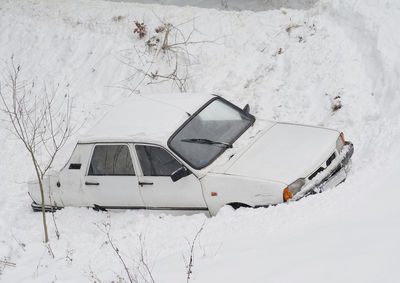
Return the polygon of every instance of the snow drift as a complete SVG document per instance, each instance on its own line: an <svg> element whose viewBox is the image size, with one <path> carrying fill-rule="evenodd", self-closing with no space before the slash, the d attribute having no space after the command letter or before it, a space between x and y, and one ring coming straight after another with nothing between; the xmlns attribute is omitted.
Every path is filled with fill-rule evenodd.
<svg viewBox="0 0 400 283"><path fill-rule="evenodd" d="M191 282L395 282L399 280L400 228L397 223L400 209L396 202L400 195L398 178L400 149L397 144L400 139L400 39L397 35L400 13L399 1L355 1L323 0L307 10L234 11L84 0L52 2L36 0L32 1L1 1L0 6L0 55L3 74L11 56L22 66L25 80L37 82L39 88L46 84L59 85L60 92L69 92L74 99L74 121L87 121L77 135L85 132L113 105L134 93L178 92L179 88L173 80L153 81L143 73L147 70L165 75L174 68L175 57L146 52L146 42L162 21L178 25L186 37L192 33L189 44L177 51L181 74L186 75L186 90L193 92L218 92L240 105L250 104L252 113L260 117L281 121L306 123L341 129L355 145L352 170L346 182L335 189L297 202L266 209L223 209L216 217L155 215L137 211L103 213L85 209L65 209L54 214L62 237L57 241L50 216L51 244L55 259L51 258L42 243L41 216L31 211L25 183L34 175L21 144L5 129L6 123L1 120L0 145L0 259L16 263L15 267L3 266L0 260L0 280L7 282L74 282L127 280L124 270L102 230L104 223L111 223L110 234L133 273L140 264L140 250L145 251L145 256L156 282L184 282L186 278L185 258L189 256L189 244L204 222L204 229L195 245L195 259ZM133 33L134 21L145 22L149 33L143 40Z"/></svg>

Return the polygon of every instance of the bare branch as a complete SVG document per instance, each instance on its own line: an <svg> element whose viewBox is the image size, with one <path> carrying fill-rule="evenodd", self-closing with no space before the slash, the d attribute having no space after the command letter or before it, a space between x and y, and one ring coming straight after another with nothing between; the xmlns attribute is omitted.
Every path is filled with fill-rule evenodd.
<svg viewBox="0 0 400 283"><path fill-rule="evenodd" d="M2 274L3 270L7 267L14 267L17 265L11 261L10 262L8 257L4 257L3 259L0 259L0 277Z"/></svg>
<svg viewBox="0 0 400 283"><path fill-rule="evenodd" d="M139 50L135 44L132 51L126 50L123 51L121 62L129 67L133 68L135 72L123 81L125 82L135 80L135 85L132 89L126 82L118 88L131 90L131 94L136 92L141 85L145 84L149 85L154 84L158 84L171 81L173 86L177 88L182 92L188 91L189 71L189 66L193 64L191 62L196 61L197 57L189 52L189 46L195 44L216 43L217 39L213 40L202 40L196 41L192 39L197 31L195 24L196 17L189 19L177 24L173 24L161 18L153 12L161 24L154 29L154 33L149 35L145 43L145 50ZM192 27L188 30L183 28L192 22ZM167 62L167 70L159 69ZM136 52L138 59L133 60L132 55ZM136 61L140 62L139 67Z"/></svg>
<svg viewBox="0 0 400 283"><path fill-rule="evenodd" d="M145 247L143 238L142 234L139 235L140 247L140 262L141 264L144 268L146 272L150 278L151 282L154 283L155 283L155 281L153 277L152 273L148 265L146 260L145 259L144 250L145 252ZM147 280L144 276L144 278L147 283Z"/></svg>
<svg viewBox="0 0 400 283"><path fill-rule="evenodd" d="M22 143L29 154L36 174L40 189L45 242L48 243L48 237L44 201L43 179L45 175L51 167L59 151L66 143L72 133L73 127L71 127L71 102L68 94L64 100L60 100L58 95L59 85L50 92L47 91L46 83L43 92L36 89L34 80L30 85L21 80L21 66L14 63L14 57L7 66L8 73L6 77L5 89L0 83L0 97L2 104L1 111L6 114L11 127L11 131ZM52 253L49 247L49 253Z"/></svg>
<svg viewBox="0 0 400 283"><path fill-rule="evenodd" d="M110 231L111 225L110 223L103 223L104 227L104 230L100 228L96 223L96 225L106 236L109 244L114 251L118 258L120 262L123 266L126 274L128 277L130 283L137 283L137 282L134 278L129 270L127 265L125 261L122 257L118 248L114 243L110 235Z"/></svg>
<svg viewBox="0 0 400 283"><path fill-rule="evenodd" d="M194 263L194 247L197 240L202 231L203 231L205 223L203 223L199 230L197 232L190 244L189 240L188 242L190 249L190 251L189 258L187 262L186 269L187 278L186 279L187 283L189 283L189 282L191 278L192 270Z"/></svg>
<svg viewBox="0 0 400 283"><path fill-rule="evenodd" d="M15 263L5 260L0 260L0 264L3 264L4 266L15 267L16 265Z"/></svg>

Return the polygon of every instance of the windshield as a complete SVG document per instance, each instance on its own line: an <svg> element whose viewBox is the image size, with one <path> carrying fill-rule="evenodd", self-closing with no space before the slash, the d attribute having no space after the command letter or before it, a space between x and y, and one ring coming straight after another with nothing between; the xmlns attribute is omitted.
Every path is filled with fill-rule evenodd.
<svg viewBox="0 0 400 283"><path fill-rule="evenodd" d="M196 113L177 130L172 136L169 141L169 145L172 150L194 168L199 169L203 168L211 163L228 148L230 148L237 138L253 124L255 119L252 115L247 114L237 107L221 98L218 97L211 100Z"/></svg>

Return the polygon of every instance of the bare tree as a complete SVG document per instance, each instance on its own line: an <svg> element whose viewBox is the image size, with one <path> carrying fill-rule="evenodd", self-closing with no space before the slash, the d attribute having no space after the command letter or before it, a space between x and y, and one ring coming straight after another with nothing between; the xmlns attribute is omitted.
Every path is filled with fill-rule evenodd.
<svg viewBox="0 0 400 283"><path fill-rule="evenodd" d="M41 197L41 205L45 244L49 241L45 214L43 180L46 173L51 167L59 150L65 145L72 132L71 123L71 100L67 93L59 100L57 95L58 87L49 92L45 86L43 90L36 90L34 82L29 83L21 80L21 66L15 64L12 56L11 62L8 66L8 73L2 77L6 81L2 86L0 83L0 96L3 106L1 109L7 116L12 134L18 138L23 144L30 157L36 176L39 185Z"/></svg>
<svg viewBox="0 0 400 283"><path fill-rule="evenodd" d="M110 226L105 226L107 230L106 231L105 233L107 237L108 241L109 244L116 254L119 260L123 266L126 273L128 277L130 283L134 283L137 282L137 281L133 275L131 273L125 261L121 255L119 248L116 246L110 236L110 231L109 233Z"/></svg>
<svg viewBox="0 0 400 283"><path fill-rule="evenodd" d="M136 69L138 72L143 73L145 77L147 77L151 79L152 80L146 84L153 84L162 83L166 81L172 81L177 86L181 93L182 92L186 92L187 88L188 72L181 74L179 72L178 58L177 57L175 63L175 67L170 73L164 74L160 74L157 70L153 72L146 73L146 72L140 69ZM186 65L186 69L187 71L187 67Z"/></svg>
<svg viewBox="0 0 400 283"><path fill-rule="evenodd" d="M199 230L197 232L195 236L191 242L187 241L189 248L189 255L187 259L184 256L184 260L186 264L186 282L189 283L192 273L192 269L194 265L194 249L196 242L204 228L205 223L203 223Z"/></svg>
<svg viewBox="0 0 400 283"><path fill-rule="evenodd" d="M154 278L150 267L146 259L146 250L143 236L140 233L138 237L140 246L139 245L138 257L135 261L135 267L131 269L129 265L122 255L120 250L117 245L112 238L110 233L111 227L111 222L108 216L108 222L102 223L102 226L95 224L98 228L101 231L105 234L107 239L106 244L109 244L115 253L128 278L128 283L137 283L141 282L148 283L156 283ZM93 279L93 273L91 270L91 276ZM119 278L123 278L122 276L118 276Z"/></svg>
<svg viewBox="0 0 400 283"><path fill-rule="evenodd" d="M107 215L108 221L100 224L94 223L94 224L99 230L105 234L106 238L105 244L111 247L123 268L128 280L126 280L122 275L117 275L119 280L126 281L130 283L137 283L141 282L148 283L156 283L154 276L148 261L147 251L144 237L141 233L138 235L139 245L139 249L136 253L137 259L132 261L136 264L133 268L129 268L129 263L124 258L121 251L116 242L112 239L110 231L111 231L111 221L109 215ZM196 233L193 239L190 240L186 239L189 248L187 256L183 255L183 259L185 263L186 283L190 282L193 271L195 256L195 244L199 241L200 235L203 231L205 226L204 222ZM91 269L90 271L90 278L96 283L101 283L101 281Z"/></svg>
<svg viewBox="0 0 400 283"><path fill-rule="evenodd" d="M124 80L119 88L127 89L132 93L136 93L142 84L153 85L167 82L171 82L173 86L178 88L180 92L184 92L188 91L190 80L190 67L195 64L198 64L198 57L194 54L190 53L189 47L196 44L216 43L216 39L211 41L207 40L193 41L194 33L199 33L195 26L195 17L178 24L173 24L162 19L155 14L159 21L159 25L153 29L148 29L144 23L134 22L146 28L146 33L141 37L137 28L138 39L144 41L144 48L137 48L122 50L119 58L122 63L132 68L135 72Z"/></svg>

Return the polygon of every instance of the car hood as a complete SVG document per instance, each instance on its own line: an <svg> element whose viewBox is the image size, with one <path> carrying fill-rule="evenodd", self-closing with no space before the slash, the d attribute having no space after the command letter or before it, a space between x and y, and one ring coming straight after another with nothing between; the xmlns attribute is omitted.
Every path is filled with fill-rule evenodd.
<svg viewBox="0 0 400 283"><path fill-rule="evenodd" d="M249 146L231 160L223 170L211 170L215 173L220 173L244 176L253 178L277 181L288 185L300 178L304 178L308 176L320 167L329 157L335 149L339 132L335 130L317 127L284 123L277 123L261 132Z"/></svg>

